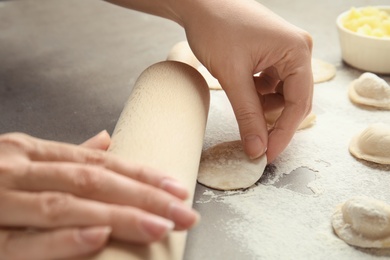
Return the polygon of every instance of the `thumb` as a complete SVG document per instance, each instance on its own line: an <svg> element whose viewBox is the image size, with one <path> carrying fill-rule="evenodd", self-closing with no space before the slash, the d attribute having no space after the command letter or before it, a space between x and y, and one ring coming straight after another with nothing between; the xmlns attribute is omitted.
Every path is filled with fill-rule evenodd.
<svg viewBox="0 0 390 260"><path fill-rule="evenodd" d="M241 139L242 140L245 153L252 159L258 158L267 151L268 133L267 127L262 108L261 102L258 96L252 74L241 70L242 71L237 71L226 80L220 80L222 86L226 93L234 111L239 128Z"/></svg>

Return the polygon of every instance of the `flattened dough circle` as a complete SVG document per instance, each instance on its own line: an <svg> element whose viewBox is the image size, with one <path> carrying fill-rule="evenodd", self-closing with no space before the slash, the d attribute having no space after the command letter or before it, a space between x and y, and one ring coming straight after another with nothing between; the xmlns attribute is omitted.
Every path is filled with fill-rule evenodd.
<svg viewBox="0 0 390 260"><path fill-rule="evenodd" d="M333 65L324 61L317 59L313 58L312 61L312 67L313 79L314 83L319 83L331 80L336 74L336 67Z"/></svg>
<svg viewBox="0 0 390 260"><path fill-rule="evenodd" d="M280 116L282 112L281 109L280 111L276 111L266 112L264 113L268 128L271 129L274 125L276 121ZM310 127L315 124L314 123L316 119L316 114L313 112L311 112L300 124L297 129L297 131L300 130L302 130Z"/></svg>
<svg viewBox="0 0 390 260"><path fill-rule="evenodd" d="M207 68L202 65L200 65L197 69L205 79L209 87L209 89L214 90L222 90L222 88L218 80L214 77L211 74L207 69Z"/></svg>
<svg viewBox="0 0 390 260"><path fill-rule="evenodd" d="M206 150L202 153L198 177L198 182L208 187L220 190L234 190L247 188L253 185L259 180L263 173L267 163L267 159L265 154L259 158L254 160L249 159L245 153L244 153L241 141L232 141L218 144Z"/></svg>
<svg viewBox="0 0 390 260"><path fill-rule="evenodd" d="M344 204L338 205L332 217L332 225L335 232L342 240L351 245L367 248L386 248L390 247L390 205L389 205L382 201L365 197L354 197L345 202Z"/></svg>

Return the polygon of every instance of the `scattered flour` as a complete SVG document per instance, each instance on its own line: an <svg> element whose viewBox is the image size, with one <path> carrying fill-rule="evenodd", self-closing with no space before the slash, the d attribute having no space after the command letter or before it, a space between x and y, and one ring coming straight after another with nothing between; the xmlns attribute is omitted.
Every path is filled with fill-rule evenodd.
<svg viewBox="0 0 390 260"><path fill-rule="evenodd" d="M338 79L315 86L314 111L317 115L317 122L313 127L297 132L289 146L266 171L273 170L259 184L244 191L224 192L217 192L207 189L195 200L195 207L201 211L203 205L210 203L217 203L229 208L232 213L225 225L219 225L228 238L237 242L237 250L249 252L253 259L376 259L382 256L390 256L390 251L367 249L360 249L347 245L334 234L331 224L331 217L336 206L354 196L367 196L390 202L390 167L358 160L349 154L348 147L351 138L369 124L379 122L390 123L390 112L381 110L375 111L364 110L353 105L348 99L347 90L351 78L341 73ZM212 108L206 133L205 148L221 141L233 140L238 137L238 130L227 99L222 96L223 92L212 94ZM282 176L300 167L306 167L316 172L319 177L307 185L314 193L313 195L301 194L285 188L277 188L271 185Z"/></svg>

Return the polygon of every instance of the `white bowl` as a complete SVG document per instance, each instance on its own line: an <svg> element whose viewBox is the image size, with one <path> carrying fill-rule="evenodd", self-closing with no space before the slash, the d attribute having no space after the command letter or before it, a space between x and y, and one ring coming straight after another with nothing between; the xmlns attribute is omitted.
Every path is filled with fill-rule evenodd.
<svg viewBox="0 0 390 260"><path fill-rule="evenodd" d="M342 18L346 16L349 12L349 10L340 14L337 18L337 25L342 56L343 60L350 65L361 70L382 74L390 74L390 38L382 38L362 35L349 30L344 27L342 23ZM374 6L389 13L390 13L390 6Z"/></svg>

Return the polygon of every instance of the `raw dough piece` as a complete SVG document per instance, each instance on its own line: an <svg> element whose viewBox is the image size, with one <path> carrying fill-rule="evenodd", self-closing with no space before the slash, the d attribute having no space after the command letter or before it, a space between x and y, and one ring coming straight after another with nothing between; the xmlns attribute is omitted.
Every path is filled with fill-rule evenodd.
<svg viewBox="0 0 390 260"><path fill-rule="evenodd" d="M376 108L385 109L390 109L390 85L384 80L376 75L372 73L367 72L362 74L359 78L351 82L349 89L349 97L352 102L361 105L371 106Z"/></svg>
<svg viewBox="0 0 390 260"><path fill-rule="evenodd" d="M244 152L241 141L232 141L218 144L204 151L202 154L199 170L198 178L198 182L208 187L220 190L233 190L247 188L253 185L257 181L259 180L263 173L267 163L267 159L265 154L259 158L251 161Z"/></svg>
<svg viewBox="0 0 390 260"><path fill-rule="evenodd" d="M200 63L193 53L187 41L181 41L174 45L171 49L167 57L167 60L177 61L185 63L191 66L196 69L197 69Z"/></svg>
<svg viewBox="0 0 390 260"><path fill-rule="evenodd" d="M217 79L213 77L210 73L198 60L193 53L187 41L181 41L183 42L179 42L172 47L167 57L167 60L179 61L187 64L193 67L199 71L206 81L209 87L209 89L216 90L222 90L222 88Z"/></svg>
<svg viewBox="0 0 390 260"><path fill-rule="evenodd" d="M297 131L298 130L300 130L305 129L310 127L314 124L316 117L316 113L315 115L312 111L301 123L298 127Z"/></svg>
<svg viewBox="0 0 390 260"><path fill-rule="evenodd" d="M280 115L282 111L272 111L274 112L265 113L265 118L269 129L271 129L274 125L276 121ZM300 130L311 127L314 123L316 118L316 116L312 111L301 123L298 127L297 130Z"/></svg>
<svg viewBox="0 0 390 260"><path fill-rule="evenodd" d="M336 67L333 65L324 61L317 59L312 58L312 67L313 79L314 83L319 83L331 80L336 74Z"/></svg>
<svg viewBox="0 0 390 260"><path fill-rule="evenodd" d="M370 198L362 197L357 197L349 200L343 204L338 206L332 217L332 226L337 235L347 243L355 246L367 248L386 248L390 247L390 205L382 201Z"/></svg>
<svg viewBox="0 0 390 260"><path fill-rule="evenodd" d="M197 69L202 75L205 79L209 87L209 89L216 90L222 90L222 88L218 80L214 77L211 74L207 69L207 68L202 65L199 65Z"/></svg>
<svg viewBox="0 0 390 260"><path fill-rule="evenodd" d="M351 154L358 158L377 163L382 164L390 164L390 126L382 123L378 123L368 126L364 131L353 138L350 143L349 150Z"/></svg>

